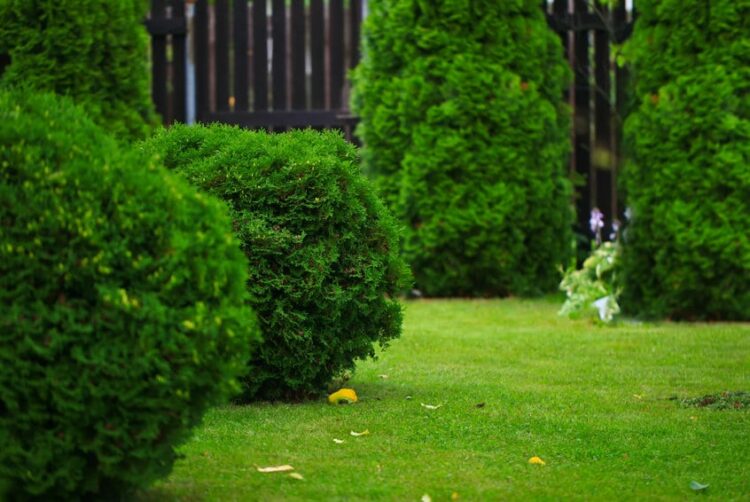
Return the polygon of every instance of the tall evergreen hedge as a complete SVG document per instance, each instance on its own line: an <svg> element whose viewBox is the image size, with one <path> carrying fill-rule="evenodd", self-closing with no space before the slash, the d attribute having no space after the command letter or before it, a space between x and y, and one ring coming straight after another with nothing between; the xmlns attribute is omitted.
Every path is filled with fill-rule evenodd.
<svg viewBox="0 0 750 502"><path fill-rule="evenodd" d="M225 204L196 190L145 156L122 150L75 105L51 95L0 92L0 500L119 500L129 489L143 487L169 473L177 456L176 447L186 440L209 406L223 402L239 388L235 379L245 372L251 339L258 338L257 324L246 302L247 263L233 235Z"/></svg>
<svg viewBox="0 0 750 502"><path fill-rule="evenodd" d="M637 315L683 319L750 319L750 0L645 0L638 3L639 17L626 53L633 67L634 89L638 105L625 124L630 160L624 174L627 200L633 215L624 246L624 308Z"/></svg>
<svg viewBox="0 0 750 502"><path fill-rule="evenodd" d="M531 294L554 289L559 281L558 265L568 260L571 244L570 186L565 173L565 161L569 148L569 115L561 97L569 76L559 38L549 30L537 0L373 0L364 29L364 59L356 71L353 104L362 121L357 131L364 144L363 155L366 171L373 176L383 197L406 228L405 254L413 269L418 289L429 295L486 295Z"/></svg>
<svg viewBox="0 0 750 502"><path fill-rule="evenodd" d="M143 23L147 10L147 2L143 0L0 0L0 55L10 56L10 63L0 78L0 86L25 86L72 97L77 103L83 106L96 123L124 141L145 137L157 122L150 94L148 58L148 37Z"/></svg>

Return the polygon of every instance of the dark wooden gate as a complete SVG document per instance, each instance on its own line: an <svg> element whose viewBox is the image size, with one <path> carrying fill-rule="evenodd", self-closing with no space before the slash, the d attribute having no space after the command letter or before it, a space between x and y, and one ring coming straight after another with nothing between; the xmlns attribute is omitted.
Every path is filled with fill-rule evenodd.
<svg viewBox="0 0 750 502"><path fill-rule="evenodd" d="M568 60L574 73L574 81L566 96L573 111L573 129L571 135L573 150L570 163L571 176L577 182L576 203L580 234L590 236L588 221L591 210L596 207L605 213L607 234L611 231L613 221L619 220L623 209L618 198L617 185L617 174L621 167L621 138L626 99L627 71L617 63L619 46L627 39L633 28L634 11L626 7L624 0L611 10L591 0L554 0L541 4L547 13L549 24L561 37Z"/></svg>

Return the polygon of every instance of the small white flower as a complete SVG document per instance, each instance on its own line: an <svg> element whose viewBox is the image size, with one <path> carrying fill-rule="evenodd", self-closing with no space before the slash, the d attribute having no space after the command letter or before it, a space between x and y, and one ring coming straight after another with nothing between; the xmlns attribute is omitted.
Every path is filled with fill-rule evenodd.
<svg viewBox="0 0 750 502"><path fill-rule="evenodd" d="M620 309L614 296L610 295L598 299L591 304L598 310L600 320L604 322L611 322L615 314L619 313Z"/></svg>

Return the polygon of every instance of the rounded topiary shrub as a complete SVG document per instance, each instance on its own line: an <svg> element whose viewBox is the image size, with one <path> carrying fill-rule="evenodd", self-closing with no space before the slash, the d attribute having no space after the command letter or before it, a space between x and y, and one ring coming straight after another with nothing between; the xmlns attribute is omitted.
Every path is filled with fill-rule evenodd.
<svg viewBox="0 0 750 502"><path fill-rule="evenodd" d="M570 258L573 217L565 161L569 148L569 115L561 98L569 75L558 37L548 29L539 1L473 1L469 9L465 1L376 0L370 3L370 13L364 27L364 59L355 72L354 108L361 118L358 132L364 143L363 155L366 171L373 176L382 195L406 228L404 252L413 269L417 287L430 296L533 294L554 289L559 281L559 266Z"/></svg>
<svg viewBox="0 0 750 502"><path fill-rule="evenodd" d="M147 158L119 150L116 144L69 102L50 95L31 96L0 92L0 446L0 500L33 498L70 500L91 495L103 498L145 485L169 473L176 457L175 447L185 440L209 406L238 391L236 378L245 371L251 338L257 337L257 327L246 301L247 263L231 233L231 225L223 203L197 191Z"/></svg>
<svg viewBox="0 0 750 502"><path fill-rule="evenodd" d="M726 1L706 2L639 2L640 15L633 40L627 48L634 70L635 88L639 105L626 122L626 139L630 158L624 173L627 200L632 212L632 221L626 231L623 253L624 279L623 306L629 313L649 317L668 317L678 319L713 319L750 320L750 62L747 47L750 36L750 3Z"/></svg>
<svg viewBox="0 0 750 502"><path fill-rule="evenodd" d="M145 0L1 0L0 5L0 54L10 57L10 63L0 77L0 86L23 86L69 96L83 106L96 123L123 140L130 140L145 137L158 121L151 100L149 83L148 38L143 22L147 12Z"/></svg>
<svg viewBox="0 0 750 502"><path fill-rule="evenodd" d="M295 399L319 392L338 374L353 367L356 359L373 355L373 342L383 345L400 334L402 315L396 296L407 284L408 272L398 253L397 227L359 170L355 149L337 133L308 131L272 134L216 125L211 127L176 126L160 133L146 143L146 149L162 153L165 164L207 192L220 196L230 205L235 231L250 262L249 292L260 321L263 343L253 354L243 399Z"/></svg>

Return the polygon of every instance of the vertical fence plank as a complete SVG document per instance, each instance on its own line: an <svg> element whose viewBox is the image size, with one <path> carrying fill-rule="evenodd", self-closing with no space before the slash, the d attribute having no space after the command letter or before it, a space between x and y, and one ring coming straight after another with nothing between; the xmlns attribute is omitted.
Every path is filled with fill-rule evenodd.
<svg viewBox="0 0 750 502"><path fill-rule="evenodd" d="M249 91L248 38L249 34L248 25L248 7L247 0L234 0L233 6L234 46L234 84L235 110L242 111L247 111L249 107Z"/></svg>
<svg viewBox="0 0 750 502"><path fill-rule="evenodd" d="M253 5L253 92L254 98L253 109L257 111L264 111L268 110L268 61L267 32L267 15L266 0L254 0Z"/></svg>
<svg viewBox="0 0 750 502"><path fill-rule="evenodd" d="M286 45L286 0L273 0L272 25L272 38L273 42L272 65L272 84L273 106L273 110L285 110L287 101L286 76L286 60L287 54Z"/></svg>
<svg viewBox="0 0 750 502"><path fill-rule="evenodd" d="M617 181L620 169L621 161L623 152L621 146L622 140L623 122L626 112L626 103L627 97L626 90L628 79L628 73L626 69L615 63L614 73L615 99L614 113L611 118L611 124L612 144L614 159L612 167L611 191L613 195L613 218L619 218L621 210L617 187ZM627 10L623 1L613 10L613 27L616 33L621 33L625 28L627 24Z"/></svg>
<svg viewBox="0 0 750 502"><path fill-rule="evenodd" d="M229 53L229 9L228 0L215 0L215 50L214 54L215 60L215 79L216 87L215 94L217 111L225 111L229 110L230 82Z"/></svg>
<svg viewBox="0 0 750 502"><path fill-rule="evenodd" d="M209 114L209 53L208 0L197 0L194 12L194 27L196 90L196 117L199 122L207 122Z"/></svg>
<svg viewBox="0 0 750 502"><path fill-rule="evenodd" d="M173 105L173 121L184 123L187 117L186 88L186 80L187 76L186 71L187 41L186 32L176 33L172 35L173 55L173 72L172 77L173 93L172 97ZM185 19L185 0L173 0L172 9L172 18Z"/></svg>
<svg viewBox="0 0 750 502"><path fill-rule="evenodd" d="M324 13L324 9L323 0L310 0L310 43L312 68L311 83L311 108L316 109L322 109L326 107L325 98L326 85L325 70L325 60L324 56L325 46Z"/></svg>
<svg viewBox="0 0 750 502"><path fill-rule="evenodd" d="M350 69L357 66L361 57L361 43L360 39L361 35L362 13L362 0L350 0L350 31L351 35L350 48L351 60L349 64Z"/></svg>
<svg viewBox="0 0 750 502"><path fill-rule="evenodd" d="M291 9L291 67L292 89L292 109L298 110L302 110L306 108L306 73L305 69L306 59L306 37L305 0L292 0Z"/></svg>
<svg viewBox="0 0 750 502"><path fill-rule="evenodd" d="M168 123L170 119L168 115L169 108L168 103L167 39L166 34L154 34L151 39L152 61L152 70L153 74L152 81L152 97L157 111L163 118ZM151 19L164 19L166 16L166 4L165 0L151 0Z"/></svg>
<svg viewBox="0 0 750 502"><path fill-rule="evenodd" d="M568 15L568 0L554 0L552 7L552 14L553 18L559 22L562 22ZM569 44L569 37L567 29L562 29L557 31L558 32L566 52L567 55Z"/></svg>
<svg viewBox="0 0 750 502"><path fill-rule="evenodd" d="M610 121L612 112L610 97L611 88L610 75L610 33L605 30L595 30L594 35L594 127L595 132L593 161L596 172L596 185L593 190L592 203L601 209L608 219L613 218L611 189L612 179L612 161L613 153L611 145L611 125ZM598 13L605 19L609 20L609 14L605 7L596 7Z"/></svg>
<svg viewBox="0 0 750 502"><path fill-rule="evenodd" d="M329 0L329 20L330 76L329 80L331 88L330 93L331 99L330 108L339 110L342 106L342 96L344 85L344 78L346 71L344 57L344 9L343 0Z"/></svg>
<svg viewBox="0 0 750 502"><path fill-rule="evenodd" d="M587 188L579 191L579 197L577 203L577 211L579 223L579 231L590 237L588 226L589 215L591 208L591 191L595 185L595 173L592 168L591 157L590 110L589 104L591 91L590 86L589 31L580 30L573 34L573 47L574 92L574 138L573 153L577 174L588 182ZM574 15L587 13L587 0L574 0Z"/></svg>

